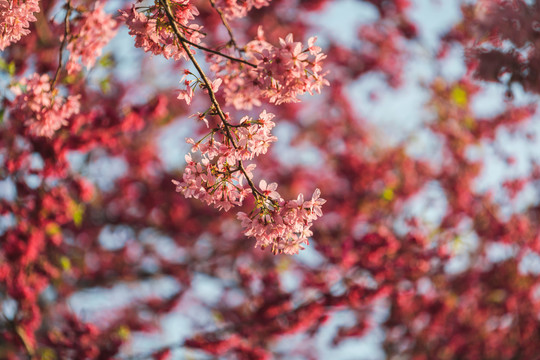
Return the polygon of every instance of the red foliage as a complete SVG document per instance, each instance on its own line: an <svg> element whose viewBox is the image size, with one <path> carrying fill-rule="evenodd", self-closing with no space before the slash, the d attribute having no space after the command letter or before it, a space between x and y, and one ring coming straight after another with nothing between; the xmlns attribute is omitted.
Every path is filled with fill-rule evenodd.
<svg viewBox="0 0 540 360"><path fill-rule="evenodd" d="M14 359L172 359L196 352L229 359L322 358L346 341L356 341L381 329L381 350L388 359L537 359L540 352L540 284L539 157L515 149L536 146L536 104L523 99L520 86L531 99L540 94L540 6L521 0L478 1L461 7L463 18L439 38L436 50L423 43L423 24L412 21L415 2L403 0L363 0L377 17L352 29L352 39L345 40L315 23L341 2L292 0L164 0L121 4L123 9L111 9L116 2L80 0L48 0L34 1L0 1L0 83L3 88L0 115L0 358ZM458 79L441 72L423 78L420 91L428 96L418 114L392 114L396 128L403 117L421 116L418 127L398 139L388 139L395 129L382 129L361 106L384 104L380 97L398 97L412 81L406 72L424 55L435 70L445 66L454 49L462 52L467 71ZM497 111L480 114L476 106L493 85L502 92L488 104ZM370 79L382 80L378 88L363 99ZM434 143L417 152L417 140L425 135ZM155 339L155 346L138 346L140 338ZM186 135L191 152L183 166Z"/></svg>

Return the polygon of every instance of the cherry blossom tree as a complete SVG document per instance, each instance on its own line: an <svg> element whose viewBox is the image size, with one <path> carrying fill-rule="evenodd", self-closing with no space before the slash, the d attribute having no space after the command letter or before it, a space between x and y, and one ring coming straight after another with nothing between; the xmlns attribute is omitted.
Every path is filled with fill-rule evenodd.
<svg viewBox="0 0 540 360"><path fill-rule="evenodd" d="M539 165L537 116L540 3L521 0L444 2L459 9L460 17L437 33L429 32L428 21L417 17L422 2L402 0L158 0L152 1L0 0L0 118L0 357L10 359L135 359L198 358L253 359L350 357L345 348L372 339L371 353L354 353L352 358L425 359L535 359L539 352L540 274ZM338 21L328 19L333 10L353 13L356 22L347 37ZM395 112L387 105L418 93L424 100ZM389 126L375 114L374 108L393 118Z"/></svg>

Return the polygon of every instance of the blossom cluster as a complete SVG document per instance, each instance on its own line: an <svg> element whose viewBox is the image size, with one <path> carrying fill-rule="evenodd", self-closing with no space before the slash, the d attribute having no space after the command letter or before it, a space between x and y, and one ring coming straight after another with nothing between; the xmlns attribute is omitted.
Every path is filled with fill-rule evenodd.
<svg viewBox="0 0 540 360"><path fill-rule="evenodd" d="M21 37L30 34L29 23L37 20L33 14L40 11L38 0L0 0L0 51L2 51L12 43L19 41Z"/></svg>
<svg viewBox="0 0 540 360"><path fill-rule="evenodd" d="M182 193L188 198L196 198L219 209L229 210L233 205L240 206L247 195L253 191L243 183L252 178L253 164L244 168L240 161L250 160L259 155L266 153L270 144L278 139L270 133L275 124L272 120L274 115L263 111L257 120L248 117L244 117L237 126L222 124L220 128L214 129L201 140L197 142L188 137L187 142L192 145L192 152L201 152L201 157L199 161L194 161L190 153L185 156L187 164L182 182L174 180L173 182L177 187L177 191Z"/></svg>
<svg viewBox="0 0 540 360"><path fill-rule="evenodd" d="M184 75L180 81L180 83L184 85L186 89L180 89L177 98L185 101L188 106L191 102L194 95L194 89L198 85L203 88L206 88L206 86L199 78L195 81L186 79L187 75L193 75L188 69L184 70ZM210 90L217 94L218 89L222 83L222 79L218 78L210 83ZM204 90L208 93L208 88ZM205 120L206 124L208 122Z"/></svg>
<svg viewBox="0 0 540 360"><path fill-rule="evenodd" d="M14 95L3 90L0 110L0 338L2 359L58 359L173 358L178 346L210 358L271 359L276 357L306 359L317 357L321 336L338 309L347 311L347 322L338 325L327 340L330 347L348 346L377 327L386 333L381 345L389 359L539 359L540 263L540 208L534 195L540 188L540 158L533 150L538 144L534 101L530 106L488 93L502 105L492 114L479 117L475 106L489 88L472 80L473 69L483 80L500 81L500 95L515 88L540 94L539 6L528 0L481 0L463 3L461 22L448 34L438 34L434 68L452 61L440 51L464 50L470 66L459 81L444 71L425 90L427 108L418 135L429 137L427 149L413 139L388 144L356 110L349 90L374 72L383 74L391 85L417 80L402 75L418 49L408 9L410 0L369 0L377 19L359 29L355 42L334 42L330 32L328 57L337 85L321 100L298 106L271 106L275 118L259 109L246 118L219 105L235 93L234 80L253 81L251 91L239 91L242 104L266 103L258 73L278 65L272 59L265 63L263 38L248 48L232 40L225 49L217 45L226 33L210 4L245 6L250 0L202 1L197 23L205 26L212 53L243 58L226 60L239 76L224 84L222 76L203 72L209 67L190 58L196 80L188 80L179 97L191 103L194 89L209 97L208 110L191 111L209 128L192 143L185 179L186 194L230 211L218 217L205 203L196 205L172 195L170 164L163 158L163 136L175 131L172 121L186 116L186 107L173 101L170 86L152 86L120 75L126 61L111 64L106 79L114 91L103 92L83 73L65 77L70 41L78 41L85 20L97 2L89 0L41 0L36 31L1 52L0 83L22 81ZM232 35L266 24L281 35L310 28L314 12L332 5L330 0L275 1L257 15L230 22ZM268 154L275 140L272 127L282 118L291 118L290 143L306 144L319 154L316 166L286 166L292 170L270 168L289 162L279 151ZM182 313L182 322L194 329L187 339L139 353L130 346L143 333L153 333L161 328L157 320L172 312ZM64 107L79 92L82 113L60 121L70 121L49 138L32 136L30 124L44 112ZM306 260L275 258L245 248L236 231L249 235L248 243L278 253L295 254L309 242L315 249ZM144 6L160 6L156 28L169 26L162 12L171 0L134 1L137 10L152 19ZM507 170L479 191L477 185L492 163ZM124 301L93 305L95 298L115 297L123 289L129 290ZM260 166L289 184L287 189L264 175L255 181ZM198 289L202 281L215 283L221 290L212 295ZM53 81L31 74L53 72L59 57L61 62ZM213 315L218 326L205 326L196 319ZM297 114L310 113L310 124L297 123ZM321 226L313 226L323 211L329 214ZM14 7L28 0L0 0ZM378 104L377 92L362 93ZM473 156L482 146L491 156ZM505 146L505 139L520 141L518 146ZM307 50L306 69L315 56ZM86 67L82 54L72 60ZM62 44L53 37L68 33ZM381 303L389 314L380 319ZM293 337L302 338L302 342L286 343ZM438 209L435 221L427 212ZM251 166L266 152L266 160ZM304 195L287 195L298 188ZM113 49L114 57L126 49Z"/></svg>
<svg viewBox="0 0 540 360"><path fill-rule="evenodd" d="M303 248L302 244L309 244L309 237L313 235L310 229L313 221L323 215L321 207L326 201L320 198L320 190L316 189L311 200L305 201L303 194L299 194L296 200L285 201L277 192L277 183L268 184L262 179L259 185L265 195L258 203L256 209L249 215L240 211L237 216L241 220L245 235L256 238L255 247L265 248L270 246L273 253L297 254Z"/></svg>
<svg viewBox="0 0 540 360"><path fill-rule="evenodd" d="M322 61L326 58L325 54L321 53L321 48L314 45L316 38L314 37L308 39L308 47L304 50L302 43L293 41L293 35L289 34L285 39L279 39L281 47L268 46L262 52L253 54L257 60L257 79L262 89L262 95L277 105L290 102L300 102L297 96L307 92L311 94L315 92L320 93L322 85L329 85L322 72ZM310 60L309 55L313 56Z"/></svg>
<svg viewBox="0 0 540 360"><path fill-rule="evenodd" d="M75 73L81 71L81 65L78 60L87 68L91 68L95 63L97 57L101 55L103 47L116 35L117 22L112 17L103 10L106 4L97 2L92 12L91 11L83 14L80 20L80 29L71 32L76 34L69 41L67 48L70 52L69 60L66 64L66 68L69 74Z"/></svg>
<svg viewBox="0 0 540 360"><path fill-rule="evenodd" d="M316 37L308 38L308 44L305 48L302 43L293 41L293 35L289 34L285 39L279 39L280 46L276 47L265 41L263 33L259 31L258 39L252 41L246 45L246 58L257 67L247 70L245 64L228 60L223 60L213 56L214 63L211 69L223 79L225 100L227 105L232 105L238 109L250 109L254 106L260 106L263 98L269 99L271 103L278 105L284 103L299 102L298 96L307 92L311 94L315 92L320 93L322 87L329 84L325 77L326 73L322 73L322 62L327 56L321 52L321 48L315 45Z"/></svg>
<svg viewBox="0 0 540 360"><path fill-rule="evenodd" d="M57 90L52 90L50 79L47 74L41 75L35 73L31 77L22 79L16 86L12 87L12 91L16 96L13 103L13 117L18 120L23 121L28 128L29 134L36 136L42 136L51 138L58 129L67 124L67 120L72 116L78 113L80 108L79 96L69 96L65 98L58 94Z"/></svg>
<svg viewBox="0 0 540 360"><path fill-rule="evenodd" d="M308 244L308 239L312 234L311 230L312 222L322 215L321 207L325 202L320 196L320 190L316 190L311 200L305 201L301 193L296 200L285 201L277 191L277 183L268 184L265 180L260 180L258 190L251 181L255 164L243 168L242 161L251 160L256 156L266 153L269 145L278 139L270 133L275 124L272 120L274 115L263 111L256 120L245 116L238 125L232 126L228 122L213 130L198 142L188 137L187 142L192 145L192 152L201 152L200 161L195 161L190 153L185 156L187 164L184 172L182 182L173 180L176 190L188 198L196 198L219 209L229 210L234 206L240 206L248 194L252 194L256 200L255 208L249 215L240 211L237 216L241 220L245 235L256 238L255 246L264 249L270 245L274 253L296 254L302 248L302 244Z"/></svg>
<svg viewBox="0 0 540 360"><path fill-rule="evenodd" d="M312 200L304 203L302 195L295 201L284 201L276 191L277 184L269 185L262 179L257 189L252 180L255 165L244 166L243 162L267 152L269 145L277 140L271 133L274 115L263 111L256 120L246 116L233 125L229 116L222 111L215 95L221 88L227 105L232 104L238 109L249 109L254 105L261 105L261 99L277 104L300 101L298 96L307 92L312 94L328 83L322 70L322 62L326 57L315 44L316 38L310 38L306 47L300 42L294 42L292 33L280 41L280 46L276 47L265 41L263 31L259 30L257 39L247 44L243 52L244 60L200 45L202 37L199 26L190 22L200 13L188 0L162 0L149 7L132 7L130 12L122 12L122 16L135 39L136 46L156 55L161 54L166 58L181 59L196 61L185 53L190 46L194 45L213 54L210 58L210 69L218 76L214 81L210 81L200 66L196 65L198 76L185 69L181 82L186 87L179 90L178 99L191 103L195 88L200 87L209 95L213 105L204 113L197 116L208 125L207 114L219 117L219 125L211 130L204 138L198 141L188 138L193 153L201 152L195 157L190 153L185 156L187 164L181 181L173 180L176 190L188 198L196 198L221 210L229 211L233 206L241 206L249 193L255 199L256 207L249 216L239 213L247 235L257 237L256 246L263 248L272 245L273 252L297 253L303 243L308 243L312 221L322 214L320 207L324 202L317 191ZM253 7L258 8L270 4L265 0L253 1L217 1L212 3L222 15L229 18L243 16ZM195 80L185 79L189 75L193 75Z"/></svg>
<svg viewBox="0 0 540 360"><path fill-rule="evenodd" d="M183 58L188 59L187 55L181 46L170 24L163 6L156 2L156 4L147 8L141 12L133 5L131 9L127 12L121 10L122 18L130 29L129 34L135 37L135 46L140 48L155 55L162 55L167 59L172 58L177 61ZM199 44L203 35L201 31L202 27L194 23L190 23L199 13L198 9L188 0L170 0L171 11L179 31L186 40L195 44Z"/></svg>
<svg viewBox="0 0 540 360"><path fill-rule="evenodd" d="M259 9L269 5L270 1L271 0L216 0L214 5L221 10L225 17L230 18L238 18L245 17L249 11L253 8Z"/></svg>

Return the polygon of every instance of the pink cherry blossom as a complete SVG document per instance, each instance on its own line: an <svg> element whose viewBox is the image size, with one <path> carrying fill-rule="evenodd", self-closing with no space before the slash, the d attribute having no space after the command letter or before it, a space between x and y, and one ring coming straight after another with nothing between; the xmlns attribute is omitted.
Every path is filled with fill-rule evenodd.
<svg viewBox="0 0 540 360"><path fill-rule="evenodd" d="M223 80L220 78L217 79L211 82L211 88L214 93L217 93L221 84L222 84Z"/></svg>
<svg viewBox="0 0 540 360"><path fill-rule="evenodd" d="M29 34L30 32L29 28L30 22L34 22L38 19L33 14L40 11L39 2L38 0L9 0L0 0L0 51L2 51L12 43L19 41L21 37Z"/></svg>
<svg viewBox="0 0 540 360"><path fill-rule="evenodd" d="M149 7L143 12L139 12L134 5L128 12L121 11L122 17L130 30L129 34L135 37L135 46L140 48L155 55L162 55L167 59L171 58L176 60L185 59L189 59L183 48L177 45L176 35L170 26L163 26L163 24L168 24L169 20L162 7L157 3ZM203 35L201 31L202 27L194 23L190 23L199 13L198 9L188 0L171 0L170 5L178 28L184 38L193 43L199 44Z"/></svg>
<svg viewBox="0 0 540 360"><path fill-rule="evenodd" d="M96 59L101 55L104 46L115 36L117 29L117 23L112 17L103 10L105 3L96 2L94 6L94 10L83 14L79 22L79 29L71 31L70 40L66 49L70 51L70 56L66 66L67 69L70 74L80 71L81 67L78 60L87 68L91 68L95 63Z"/></svg>
<svg viewBox="0 0 540 360"><path fill-rule="evenodd" d="M256 238L255 247L267 248L269 245L274 253L296 254L303 248L303 244L309 244L309 238L313 235L310 229L313 221L323 215L320 206L326 201L319 198L320 192L317 188L311 201L304 201L301 193L296 200L286 201L280 198L277 203L261 202L256 211L252 211L252 215L248 215L242 211L237 214L238 219L241 220L245 235ZM261 182L260 187L268 189L274 185L268 185Z"/></svg>
<svg viewBox="0 0 540 360"><path fill-rule="evenodd" d="M329 85L326 74L322 72L322 63L327 55L321 53L321 49L314 45L316 38L312 37L308 41L308 47L304 49L302 43L293 41L293 37L291 33L284 39L280 39L280 47L275 47L264 40L264 34L259 31L259 38L247 44L245 55L248 60L258 66L254 68L248 68L243 64L214 56L210 57L212 64L211 69L223 79L224 94L227 105L232 105L238 109L250 109L254 106L260 106L265 98L272 103L279 104L299 101L298 96L307 92L311 94L320 92L322 87Z"/></svg>
<svg viewBox="0 0 540 360"><path fill-rule="evenodd" d="M216 0L215 4L223 13L227 18L236 18L245 17L249 11L253 8L259 9L265 6L269 6L270 0Z"/></svg>
<svg viewBox="0 0 540 360"><path fill-rule="evenodd" d="M35 72L30 78L21 80L18 85L11 89L16 96L13 102L13 114L14 118L24 122L27 127L30 134L36 136L42 136L51 138L58 129L67 124L68 119L73 115L79 113L79 96L69 96L66 98L56 94L56 90L51 90L50 79L47 74L41 76Z"/></svg>
<svg viewBox="0 0 540 360"><path fill-rule="evenodd" d="M185 80L183 84L187 87L184 89L179 90L179 94L176 99L184 100L189 106L191 102L194 94L193 90L191 86L191 80Z"/></svg>
<svg viewBox="0 0 540 360"><path fill-rule="evenodd" d="M279 193L276 191L277 187L277 183L274 183L268 184L264 179L259 181L259 187L264 195L267 197L278 200L280 197Z"/></svg>

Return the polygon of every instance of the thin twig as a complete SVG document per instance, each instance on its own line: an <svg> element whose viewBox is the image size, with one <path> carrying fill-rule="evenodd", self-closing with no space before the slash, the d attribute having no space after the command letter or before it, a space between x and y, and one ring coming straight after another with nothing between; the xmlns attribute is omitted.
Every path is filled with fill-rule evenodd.
<svg viewBox="0 0 540 360"><path fill-rule="evenodd" d="M216 55L221 56L230 60L238 62L245 64L254 68L257 68L257 65L243 59L237 58L209 48L199 45L188 40L184 38L183 38L182 42L183 41L188 44L193 46L201 50L212 53Z"/></svg>
<svg viewBox="0 0 540 360"><path fill-rule="evenodd" d="M59 53L58 66L53 79L51 83L51 88L53 88L58 80L62 67L62 62L63 52L68 36L70 32L70 26L69 19L72 10L71 5L71 0L68 0L66 4L66 14L64 20L64 35L60 47Z"/></svg>
<svg viewBox="0 0 540 360"><path fill-rule="evenodd" d="M219 328L212 330L200 332L197 335L202 337L207 334L216 335L221 335L237 331L241 326L246 327L253 325L256 321L252 320L251 321L242 323L232 323L226 324ZM285 318L289 315L302 310L312 304L320 301L324 295L315 294L319 297L308 300L294 308L287 311L276 314L268 319L266 321L276 321L281 318ZM163 346L150 352L124 357L123 360L135 360L144 359L159 351L170 349L171 350L177 348L184 347L184 341L179 342Z"/></svg>
<svg viewBox="0 0 540 360"><path fill-rule="evenodd" d="M230 38L230 42L234 47L234 48L240 52L243 52L243 50L237 46L232 30L229 25L222 11L215 5L215 1L213 0L209 0L212 7L216 10L220 17L222 22L226 29L228 33Z"/></svg>
<svg viewBox="0 0 540 360"><path fill-rule="evenodd" d="M28 339L24 331L21 327L16 324L15 320L7 318L6 314L2 314L2 316L6 322L7 324L12 330L21 342L22 343L27 355L27 358L30 360L34 359L35 353L35 351Z"/></svg>
<svg viewBox="0 0 540 360"><path fill-rule="evenodd" d="M243 59L237 58L226 54L216 50L211 49L207 47L194 43L190 41L180 34L178 27L179 24L174 20L174 16L172 16L172 11L169 6L166 12L170 22L173 24L176 29L175 34L183 39L182 41L201 50L229 59L229 60L239 62L252 67L256 69L257 65ZM226 26L228 30L235 47L238 49L230 31L228 24ZM204 34L198 30L194 29L188 28L180 24L186 31L188 30L192 31L194 30ZM222 20L226 22L224 18Z"/></svg>
<svg viewBox="0 0 540 360"><path fill-rule="evenodd" d="M212 104L217 114L223 123L227 136L236 150L237 146L231 133L229 124L217 100L210 81L197 61L187 45L190 44L181 34L174 19L168 0L160 0L164 7L173 31L177 37L182 47L194 65L201 78L202 79L207 90ZM254 195L264 196L255 186L253 182L248 175L241 160L239 160L239 168L245 177Z"/></svg>
<svg viewBox="0 0 540 360"><path fill-rule="evenodd" d="M15 332L23 344L24 347L28 357L28 359L34 359L35 353L35 352L24 331L20 326L15 325Z"/></svg>

